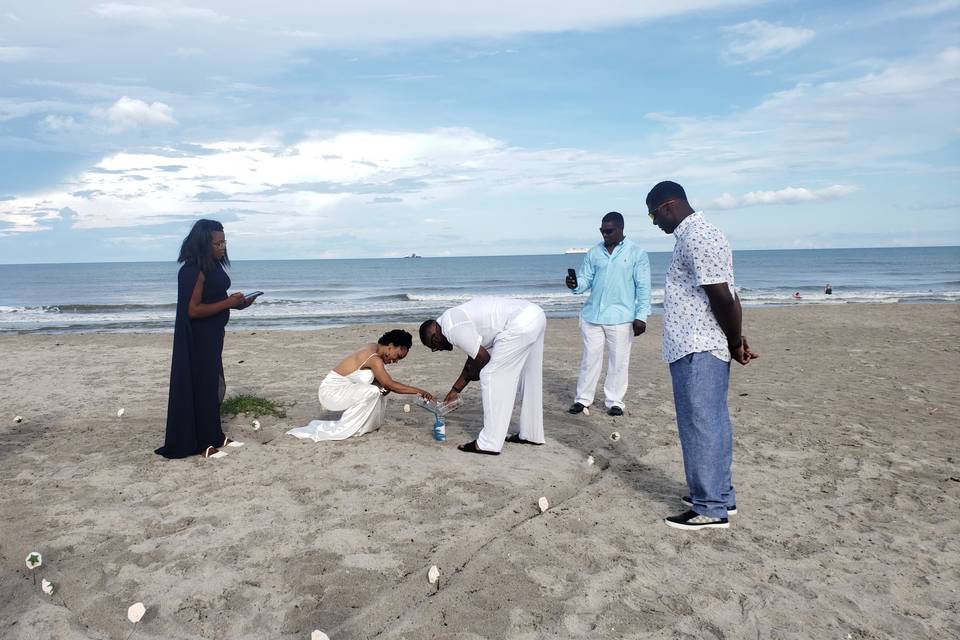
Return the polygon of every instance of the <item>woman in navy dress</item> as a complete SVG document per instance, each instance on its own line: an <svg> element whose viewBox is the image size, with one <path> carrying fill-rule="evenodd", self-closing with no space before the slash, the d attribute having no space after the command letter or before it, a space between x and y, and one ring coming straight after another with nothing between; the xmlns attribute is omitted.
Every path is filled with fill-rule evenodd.
<svg viewBox="0 0 960 640"><path fill-rule="evenodd" d="M155 452L167 458L181 458L198 454L206 458L227 454L218 450L233 442L221 430L220 407L225 391L222 362L225 327L229 320L231 308L242 309L249 305L242 293L226 294L231 282L223 267L229 264L223 227L218 221L201 219L197 221L183 242L178 260L182 264L178 276L178 294L166 428L165 444Z"/></svg>

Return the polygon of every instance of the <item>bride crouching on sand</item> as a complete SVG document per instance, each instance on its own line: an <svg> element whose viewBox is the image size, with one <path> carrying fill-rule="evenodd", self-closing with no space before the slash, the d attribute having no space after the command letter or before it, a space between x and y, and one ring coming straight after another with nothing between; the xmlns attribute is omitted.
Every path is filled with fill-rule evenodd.
<svg viewBox="0 0 960 640"><path fill-rule="evenodd" d="M313 420L307 426L290 430L287 434L316 441L329 440L340 440L377 430L383 422L384 396L390 392L419 395L433 401L433 396L425 390L400 383L392 379L385 369L385 365L394 363L406 357L412 344L412 335L402 330L392 330L383 335L376 344L369 344L348 356L326 375L318 390L319 401L325 410L343 412L339 420Z"/></svg>

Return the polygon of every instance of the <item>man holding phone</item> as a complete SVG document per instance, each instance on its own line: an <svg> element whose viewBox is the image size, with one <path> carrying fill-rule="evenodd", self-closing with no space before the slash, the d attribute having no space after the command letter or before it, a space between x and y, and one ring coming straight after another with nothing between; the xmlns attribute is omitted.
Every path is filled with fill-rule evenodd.
<svg viewBox="0 0 960 640"><path fill-rule="evenodd" d="M633 338L645 332L647 318L650 312L650 269L648 255L638 245L624 237L624 218L619 212L610 212L602 218L600 229L603 241L590 249L584 258L579 275L568 272L565 283L577 295L590 290L590 298L583 307L580 317L580 326L584 344L575 400L568 412L578 415L593 402L602 367L603 354L605 344L608 352L607 373L604 385L605 405L610 416L623 416L624 400L628 385L628 367Z"/></svg>

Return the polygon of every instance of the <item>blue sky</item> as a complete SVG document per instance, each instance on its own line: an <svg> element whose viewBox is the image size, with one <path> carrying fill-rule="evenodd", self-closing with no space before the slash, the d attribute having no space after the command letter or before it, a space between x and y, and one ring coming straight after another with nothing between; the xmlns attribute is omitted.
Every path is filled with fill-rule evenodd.
<svg viewBox="0 0 960 640"><path fill-rule="evenodd" d="M193 219L210 216L225 223L232 258L243 259L552 253L596 242L599 218L610 209L625 213L628 235L653 252L673 246L645 217L644 195L660 179L676 179L740 249L960 244L960 0L901 2L840 2L681 0L672 3L593 0L589 3L519 2L452 3L435 0L356 0L350 3L118 2L6 0L0 16L0 263L173 259Z"/></svg>

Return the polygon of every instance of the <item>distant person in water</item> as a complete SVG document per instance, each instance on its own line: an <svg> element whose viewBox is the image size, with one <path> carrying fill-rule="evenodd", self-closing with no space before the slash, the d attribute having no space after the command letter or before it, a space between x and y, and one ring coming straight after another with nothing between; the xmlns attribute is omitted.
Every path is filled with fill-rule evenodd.
<svg viewBox="0 0 960 640"><path fill-rule="evenodd" d="M178 294L171 369L165 443L156 453L168 458L181 458L198 454L206 458L226 456L221 448L242 445L225 436L221 428L220 408L226 389L223 373L222 354L226 326L230 317L230 309L244 309L252 303L239 292L227 295L231 282L223 266L229 266L224 229L219 221L201 219L196 222L182 244L178 260L182 264L178 276Z"/></svg>
<svg viewBox="0 0 960 640"><path fill-rule="evenodd" d="M792 298L796 300L800 300L802 299L801 295L799 291L796 291L792 296Z"/></svg>
<svg viewBox="0 0 960 640"><path fill-rule="evenodd" d="M400 361L406 357L412 345L412 334L402 330L393 330L386 333L375 343L368 344L343 359L321 382L317 395L324 409L343 412L339 420L313 420L306 426L288 431L288 435L315 440L340 440L378 430L382 424L384 404L383 397L391 391L401 394L415 394L433 401L433 396L425 390L395 381L386 371L385 366Z"/></svg>
<svg viewBox="0 0 960 640"><path fill-rule="evenodd" d="M832 295L832 285L828 282L825 287L824 292L827 295Z"/></svg>

